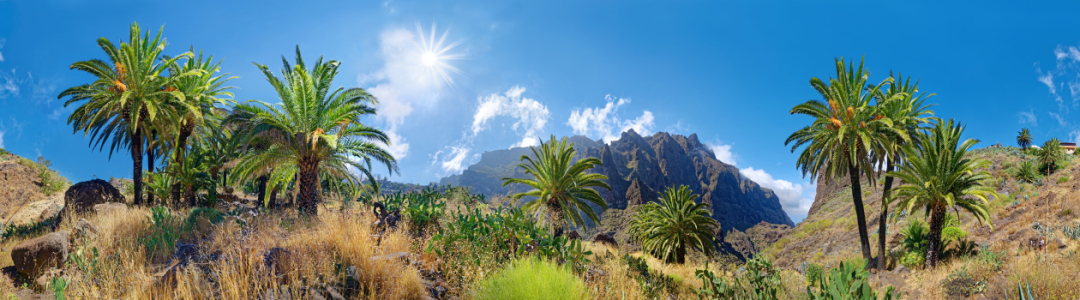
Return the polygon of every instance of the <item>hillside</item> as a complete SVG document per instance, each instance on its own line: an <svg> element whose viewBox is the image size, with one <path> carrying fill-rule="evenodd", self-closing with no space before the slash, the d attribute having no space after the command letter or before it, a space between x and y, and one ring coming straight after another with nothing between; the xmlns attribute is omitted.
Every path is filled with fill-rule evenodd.
<svg viewBox="0 0 1080 300"><path fill-rule="evenodd" d="M719 221L724 230L745 230L761 222L794 226L789 217L784 213L777 197L772 191L740 176L737 168L719 161L711 150L700 142L696 134L688 136L674 135L663 132L644 137L630 130L621 134L619 139L606 144L581 136L569 137L578 153L576 158L593 157L598 158L603 162L603 166L592 171L608 176L607 183L613 188L609 191L603 190L599 191L609 205L609 209L622 210L656 200L658 193L668 187L687 185L697 194L701 196L698 201L710 204L714 218ZM525 191L523 186L502 186L501 178L506 177L526 178L518 166L520 155L532 155L528 147L485 152L479 161L459 174L442 179L440 183L468 187L474 192L495 196ZM618 211L603 215L619 215Z"/></svg>
<svg viewBox="0 0 1080 300"><path fill-rule="evenodd" d="M1004 288L1014 289L1017 281L1029 280L1036 291L1058 291L1067 287L1074 290L1080 279L1080 270L1076 270L1075 255L1080 242L1064 235L1060 228L1079 224L1080 190L1080 158L1069 156L1064 167L1042 179L1042 186L1013 179L1011 172L1021 161L1036 159L1012 147L990 147L972 151L969 157L988 159L994 163L988 169L994 178L990 182L1001 196L990 201L992 230L987 224L978 222L970 213L949 210L949 214L959 216L959 228L968 233L967 238L987 251L1008 253L994 270L987 270L983 257L962 258L946 261L944 266L932 271L917 270L910 275L898 276L904 272L891 272L879 278L899 287L901 291L915 298L944 299L941 283L948 275L962 268L971 272L974 280L983 283L987 299L999 299ZM843 260L861 256L853 208L849 180L819 182L817 197L806 219L762 251L763 255L774 258L777 266L798 269L808 264L833 265ZM863 181L864 200L873 253L877 257L877 239L882 185L870 186ZM920 211L911 216L904 216L888 223L886 247L890 253L889 268L900 268L896 256L903 253L901 230L915 219L926 219ZM1032 240L1046 241L1045 251L1034 252L1028 249ZM897 213L895 207L890 207L890 215ZM1028 276L1037 274L1055 274L1051 276ZM1067 264L1054 263L1062 260L1071 261Z"/></svg>
<svg viewBox="0 0 1080 300"><path fill-rule="evenodd" d="M48 169L49 165L47 161L41 159L37 162L12 154L0 148L0 233L8 226L34 223L54 216L63 205L63 191L69 184L66 179Z"/></svg>

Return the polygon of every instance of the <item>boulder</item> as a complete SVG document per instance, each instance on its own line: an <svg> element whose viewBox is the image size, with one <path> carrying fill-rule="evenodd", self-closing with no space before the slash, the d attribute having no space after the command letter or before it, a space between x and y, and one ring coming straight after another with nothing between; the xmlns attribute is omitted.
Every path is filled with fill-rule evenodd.
<svg viewBox="0 0 1080 300"><path fill-rule="evenodd" d="M114 187L110 183L100 179L94 179L78 183L72 186L66 191L64 196L65 204L65 209L72 209L77 212L82 212L88 210L97 204L110 203L125 203L127 199Z"/></svg>
<svg viewBox="0 0 1080 300"><path fill-rule="evenodd" d="M50 268L62 268L64 260L68 257L70 247L69 238L69 233L66 231L58 231L39 237L22 242L14 248L11 255L13 263L17 270L19 272L33 278Z"/></svg>
<svg viewBox="0 0 1080 300"><path fill-rule="evenodd" d="M72 230L71 235L71 241L73 244L78 243L96 238L98 234L98 229L91 223L85 219L80 219L76 224Z"/></svg>
<svg viewBox="0 0 1080 300"><path fill-rule="evenodd" d="M617 242L612 235L606 234L597 234L594 238L594 242L600 243L607 244L612 247L618 247L618 243Z"/></svg>
<svg viewBox="0 0 1080 300"><path fill-rule="evenodd" d="M106 203L102 204L97 204L93 206L93 211L99 214L107 214L115 212L126 211L128 207L123 203Z"/></svg>

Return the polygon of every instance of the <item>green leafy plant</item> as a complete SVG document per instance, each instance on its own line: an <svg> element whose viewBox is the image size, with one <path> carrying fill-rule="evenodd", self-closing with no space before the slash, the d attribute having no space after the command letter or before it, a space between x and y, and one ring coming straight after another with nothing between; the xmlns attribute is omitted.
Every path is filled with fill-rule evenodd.
<svg viewBox="0 0 1080 300"><path fill-rule="evenodd" d="M783 288L779 269L774 267L770 259L762 257L754 257L744 265L745 271L734 279L734 283L729 283L722 278L718 278L709 270L707 263L704 270L695 270L695 276L703 281L703 288L696 291L700 299L738 299L771 300L778 299L778 294Z"/></svg>
<svg viewBox="0 0 1080 300"><path fill-rule="evenodd" d="M929 229L925 222L917 219L912 219L907 225L901 229L901 234L903 237L901 244L903 248L910 252L918 252L920 253L925 252L928 238Z"/></svg>
<svg viewBox="0 0 1080 300"><path fill-rule="evenodd" d="M1026 285L1026 292L1022 285L1017 281L1017 299L1022 300L1036 300L1031 288L1030 282L1025 281ZM1008 296L1010 293L1006 290L1005 292L1006 300L1010 298ZM1046 296L1049 298L1049 295Z"/></svg>
<svg viewBox="0 0 1080 300"><path fill-rule="evenodd" d="M1029 160L1025 160L1017 167L1013 171L1011 175L1018 180L1023 181L1029 183L1034 183L1042 177L1042 174L1040 174L1038 169L1034 162Z"/></svg>
<svg viewBox="0 0 1080 300"><path fill-rule="evenodd" d="M825 270L822 266L817 264L809 263L804 262L803 270L804 270L806 280L806 284L810 286L814 285L818 282L824 278L824 274Z"/></svg>
<svg viewBox="0 0 1080 300"><path fill-rule="evenodd" d="M1058 178L1056 182L1058 183L1056 184L1062 184L1067 182L1071 179L1070 178L1069 176L1062 176Z"/></svg>
<svg viewBox="0 0 1080 300"><path fill-rule="evenodd" d="M644 296L649 299L659 299L668 298L667 295L675 293L677 287L672 278L664 275L658 271L650 269L645 259L639 257L635 257L627 255L624 258L633 277L639 285L639 288Z"/></svg>
<svg viewBox="0 0 1080 300"><path fill-rule="evenodd" d="M899 263L909 269L919 269L924 265L925 261L925 257L923 252L913 251L909 251L900 257Z"/></svg>
<svg viewBox="0 0 1080 300"><path fill-rule="evenodd" d="M841 262L839 266L829 271L829 275L817 283L816 290L808 285L807 290L807 295L812 300L842 300L840 299L862 300L879 299L878 295L871 287L869 283L870 273L862 267L867 264L865 260L861 261L855 261ZM895 288L889 285L881 299L885 300L900 299L900 294L895 292Z"/></svg>
<svg viewBox="0 0 1080 300"><path fill-rule="evenodd" d="M49 286L54 296L54 299L59 300L66 300L66 291L68 284L67 280L61 277L54 277L49 281Z"/></svg>

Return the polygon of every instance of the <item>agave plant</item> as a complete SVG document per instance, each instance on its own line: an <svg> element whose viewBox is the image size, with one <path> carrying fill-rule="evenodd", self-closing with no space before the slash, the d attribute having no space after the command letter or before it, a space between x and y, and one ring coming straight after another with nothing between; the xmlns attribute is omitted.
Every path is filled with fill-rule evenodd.
<svg viewBox="0 0 1080 300"><path fill-rule="evenodd" d="M829 275L818 282L816 292L808 286L807 291L808 297L813 300L846 300L850 299L855 300L875 300L879 299L878 295L871 287L869 283L870 272L861 267L867 263L864 260L861 264L850 262L841 262L837 268L830 270ZM887 286L885 293L881 299L886 300L899 299L901 295L891 286Z"/></svg>

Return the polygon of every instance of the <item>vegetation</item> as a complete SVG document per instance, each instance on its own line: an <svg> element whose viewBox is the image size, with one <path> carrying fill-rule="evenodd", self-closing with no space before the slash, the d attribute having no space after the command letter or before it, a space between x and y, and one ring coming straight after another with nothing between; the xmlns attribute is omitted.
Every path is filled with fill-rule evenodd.
<svg viewBox="0 0 1080 300"><path fill-rule="evenodd" d="M1045 142L1042 148L1037 151L1037 155L1042 166L1041 169L1046 170L1044 174L1049 175L1055 170L1056 170L1062 159L1066 158L1065 151L1061 146L1060 142L1055 137Z"/></svg>
<svg viewBox="0 0 1080 300"><path fill-rule="evenodd" d="M1024 150L1027 150L1030 146L1032 142L1032 137L1029 128L1022 128L1019 132L1016 140L1018 146Z"/></svg>
<svg viewBox="0 0 1080 300"><path fill-rule="evenodd" d="M926 251L926 266L932 268L936 266L942 247L942 233L946 211L951 206L971 212L979 221L988 222L990 218L987 206L989 202L988 197L997 195L993 188L982 184L990 176L988 172L975 170L984 167L990 162L983 160L966 158L965 154L977 141L969 139L961 143L960 139L964 129L961 125L950 120L937 122L935 127L925 136L920 139L924 141L921 145L908 145L903 148L909 161L897 171L890 173L904 182L919 183L900 186L897 190L898 207L902 208L910 215L916 209L924 208L929 217L929 236Z"/></svg>
<svg viewBox="0 0 1080 300"><path fill-rule="evenodd" d="M522 155L518 166L534 179L502 178L504 186L511 184L524 184L534 189L527 192L511 195L510 199L516 200L529 197L528 202L523 206L525 210L536 213L546 212L549 225L556 235L561 235L563 225L580 226L585 225L581 215L583 214L593 222L599 222L598 214L590 204L598 207L602 212L608 205L595 188L612 189L604 180L608 179L605 175L586 172L602 163L599 159L590 157L574 161L576 151L573 143L567 143L567 137L557 141L553 134L549 141L537 147L532 147L533 156Z"/></svg>
<svg viewBox="0 0 1080 300"><path fill-rule="evenodd" d="M850 261L846 262L841 262L838 267L830 270L828 276L824 276L820 280L816 281L816 290L811 287L807 287L806 292L809 298L814 300L867 299L882 299L886 300L899 299L900 295L894 293L894 287L890 286L886 288L885 294L879 298L877 294L870 286L869 280L870 272L861 267L868 263L865 261Z"/></svg>
<svg viewBox="0 0 1080 300"><path fill-rule="evenodd" d="M1033 161L1027 160L1020 163L1013 173L1012 176L1018 180L1030 183L1036 183L1042 177Z"/></svg>
<svg viewBox="0 0 1080 300"><path fill-rule="evenodd" d="M567 268L550 262L536 259L522 259L515 262L499 273L481 283L476 299L486 300L505 299L584 299L589 297L584 284L577 276Z"/></svg>
<svg viewBox="0 0 1080 300"><path fill-rule="evenodd" d="M881 114L880 108L872 105L870 101L881 94L880 88L894 80L889 78L876 85L867 85L869 73L861 61L857 68L853 65L847 66L842 58L836 60L836 78L831 78L827 83L815 77L810 80L811 85L826 101L811 100L793 107L790 113L811 116L815 121L790 135L784 145L793 144L791 151L806 146L798 157L796 167L812 180L833 180L847 174L851 182L860 182L860 178L865 178L872 183L877 182L873 167L878 161L873 154L879 149L885 149L886 137L908 140L907 131L894 128L890 120ZM853 184L851 189L863 258L872 259L861 188L859 184Z"/></svg>
<svg viewBox="0 0 1080 300"><path fill-rule="evenodd" d="M683 185L677 188L673 187L667 188L660 199L660 203L651 202L638 207L637 212L630 224L629 232L633 232L635 240L640 241L645 250L663 260L675 262L681 264L685 263L685 257L690 249L698 249L710 256L715 250L715 245L713 241L714 231L718 226L716 220L711 218L711 214L706 203L694 203L698 195L693 194L688 186Z"/></svg>
<svg viewBox="0 0 1080 300"><path fill-rule="evenodd" d="M320 200L320 178L337 178L353 183L360 181L350 168L364 175L376 184L370 172L372 160L385 164L391 172L397 169L395 158L377 143L390 145L389 138L379 129L363 125L358 118L376 113L377 99L361 88L341 88L331 91L331 85L341 63L334 60L324 62L321 56L309 70L297 46L295 67L283 60L282 78L277 77L264 65L257 65L278 94L281 104L275 105L253 100L256 105L239 103L229 121L239 123L249 128L245 133L249 138L257 135L266 137L270 147L244 156L235 168L235 182L254 178L269 173L280 180L269 185L274 186L289 178L296 178L298 210L307 215L317 214L317 205Z"/></svg>

